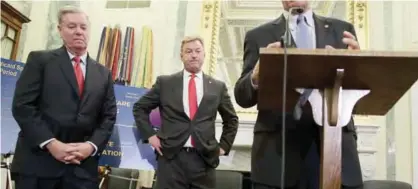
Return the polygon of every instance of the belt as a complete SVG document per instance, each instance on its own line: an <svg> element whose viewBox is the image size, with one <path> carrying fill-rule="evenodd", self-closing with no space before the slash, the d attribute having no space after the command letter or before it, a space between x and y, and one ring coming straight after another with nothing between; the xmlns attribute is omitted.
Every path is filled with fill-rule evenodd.
<svg viewBox="0 0 418 189"><path fill-rule="evenodd" d="M187 152L195 152L198 150L196 148L190 147L182 147L182 151L183 150Z"/></svg>

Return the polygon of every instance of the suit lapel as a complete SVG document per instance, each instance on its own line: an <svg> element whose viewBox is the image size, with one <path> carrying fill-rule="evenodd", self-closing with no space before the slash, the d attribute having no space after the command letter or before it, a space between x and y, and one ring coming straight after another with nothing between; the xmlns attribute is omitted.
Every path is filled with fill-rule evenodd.
<svg viewBox="0 0 418 189"><path fill-rule="evenodd" d="M81 107L84 105L87 100L94 85L94 79L99 77L99 75L97 72L96 66L96 62L88 56L87 55L86 70L84 88L83 92L82 99L80 106Z"/></svg>
<svg viewBox="0 0 418 189"><path fill-rule="evenodd" d="M202 74L203 78L203 95L200 103L199 104L197 112L195 117L199 116L201 113L198 112L204 112L205 109L208 109L208 105L209 106L211 105L206 103L207 102L208 94L210 91L214 91L213 87L215 86L213 84L210 77L205 74Z"/></svg>
<svg viewBox="0 0 418 189"><path fill-rule="evenodd" d="M72 63L66 50L65 46L62 47L56 50L54 54L57 56L57 61L59 62L61 70L66 78L70 85L73 89L77 97L79 93L79 91L76 80L74 69L72 65Z"/></svg>
<svg viewBox="0 0 418 189"><path fill-rule="evenodd" d="M314 15L313 14L315 25L316 44L316 48L325 48L326 45L333 45L334 40L333 39L333 35L330 34L331 26L330 22L327 19L327 18L320 16Z"/></svg>
<svg viewBox="0 0 418 189"><path fill-rule="evenodd" d="M172 96L174 99L173 98L174 107L178 108L178 111L182 113L182 117L183 115L186 119L190 119L189 118L185 112L184 106L183 103L183 71L181 71L173 75L173 78L171 79L172 93L173 91ZM170 94L169 96L171 96Z"/></svg>
<svg viewBox="0 0 418 189"><path fill-rule="evenodd" d="M284 42L283 39L284 36L286 31L286 19L284 15L282 14L278 19L274 20L272 24L273 26L273 30L271 30L275 41L279 41L282 43ZM289 47L293 48L295 47L295 43L293 38L291 35L291 46ZM282 44L281 44L282 46L284 45Z"/></svg>

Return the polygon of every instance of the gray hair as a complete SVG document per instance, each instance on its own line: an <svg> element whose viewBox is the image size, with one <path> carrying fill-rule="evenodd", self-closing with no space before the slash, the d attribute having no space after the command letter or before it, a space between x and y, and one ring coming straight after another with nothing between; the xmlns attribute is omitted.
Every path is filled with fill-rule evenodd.
<svg viewBox="0 0 418 189"><path fill-rule="evenodd" d="M181 42L181 46L180 48L182 52L183 50L183 46L187 43L193 42L195 41L199 41L204 49L204 41L202 37L198 36L185 36Z"/></svg>
<svg viewBox="0 0 418 189"><path fill-rule="evenodd" d="M62 19L64 15L74 13L81 13L85 15L87 19L88 23L89 21L88 15L83 11L83 10L78 7L68 5L66 6L61 7L58 13L58 24L61 24L62 23Z"/></svg>

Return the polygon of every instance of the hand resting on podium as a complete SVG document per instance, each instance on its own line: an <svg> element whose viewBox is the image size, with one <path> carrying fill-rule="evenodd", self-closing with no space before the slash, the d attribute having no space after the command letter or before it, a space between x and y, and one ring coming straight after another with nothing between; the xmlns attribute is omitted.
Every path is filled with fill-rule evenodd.
<svg viewBox="0 0 418 189"><path fill-rule="evenodd" d="M256 89L258 87L259 71L259 61L258 61L255 66L253 71L251 77L252 86ZM276 42L268 44L266 48L281 48L281 43L279 42Z"/></svg>
<svg viewBox="0 0 418 189"><path fill-rule="evenodd" d="M359 44L357 41L355 36L351 33L347 31L344 31L343 33L343 37L342 42L347 45L347 48L351 50L359 50L360 48ZM255 66L251 76L252 85L256 90L258 86L259 72L259 62L257 62ZM276 42L268 44L266 48L281 48L281 43L279 42ZM335 49L335 48L329 45L326 45L325 48L328 49Z"/></svg>

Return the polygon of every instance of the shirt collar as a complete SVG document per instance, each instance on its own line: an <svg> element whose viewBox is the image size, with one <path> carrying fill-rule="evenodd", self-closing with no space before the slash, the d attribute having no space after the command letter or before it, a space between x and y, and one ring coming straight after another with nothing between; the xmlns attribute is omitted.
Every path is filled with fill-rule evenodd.
<svg viewBox="0 0 418 189"><path fill-rule="evenodd" d="M183 72L184 77L188 78L193 74L184 69ZM202 71L200 71L196 73L195 72L195 76L198 78L202 78L203 75Z"/></svg>
<svg viewBox="0 0 418 189"><path fill-rule="evenodd" d="M86 63L87 57L87 52L85 53L81 56L80 57L80 58L82 64L86 64L87 62ZM75 56L76 55L74 55L67 50L68 55L69 55L71 61Z"/></svg>
<svg viewBox="0 0 418 189"><path fill-rule="evenodd" d="M310 27L312 27L314 26L313 11L310 9L308 9L301 15L305 16L307 23ZM297 14L295 15L291 15L290 18L290 27L292 27L292 28L296 26L297 18L300 16ZM287 11L283 11L285 12L283 13L286 19L287 19L289 14L291 14Z"/></svg>

